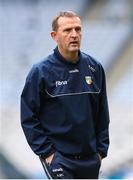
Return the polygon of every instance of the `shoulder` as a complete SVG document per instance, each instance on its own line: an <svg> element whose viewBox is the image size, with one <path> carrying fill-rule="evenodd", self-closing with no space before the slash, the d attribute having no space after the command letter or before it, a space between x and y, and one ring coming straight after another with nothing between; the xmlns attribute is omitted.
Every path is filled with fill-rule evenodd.
<svg viewBox="0 0 133 180"><path fill-rule="evenodd" d="M82 58L86 60L87 63L89 63L94 66L101 66L101 63L93 57L90 55L83 52L81 52L82 56Z"/></svg>
<svg viewBox="0 0 133 180"><path fill-rule="evenodd" d="M27 79L30 79L34 77L39 77L46 76L49 71L50 73L50 71L52 67L53 56L52 54L48 56L36 63L32 65L32 66L27 76Z"/></svg>
<svg viewBox="0 0 133 180"><path fill-rule="evenodd" d="M41 60L37 63L33 65L32 69L35 70L39 69L38 70L46 69L50 69L52 66L53 58L53 54L50 55Z"/></svg>
<svg viewBox="0 0 133 180"><path fill-rule="evenodd" d="M101 63L93 57L90 55L83 52L81 52L82 58L87 64L90 70L94 72L96 71L100 71L103 70L103 67Z"/></svg>
<svg viewBox="0 0 133 180"><path fill-rule="evenodd" d="M54 64L54 59L53 54L50 54L50 55L44 58L32 66L31 70L34 72L35 71L39 71L40 72L46 70L50 70L52 67L53 62Z"/></svg>

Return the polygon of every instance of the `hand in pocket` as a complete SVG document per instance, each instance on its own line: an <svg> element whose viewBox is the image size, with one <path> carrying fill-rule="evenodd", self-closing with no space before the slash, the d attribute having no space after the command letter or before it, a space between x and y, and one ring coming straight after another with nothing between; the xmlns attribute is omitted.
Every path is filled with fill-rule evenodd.
<svg viewBox="0 0 133 180"><path fill-rule="evenodd" d="M55 154L53 152L53 154L49 156L45 159L46 163L50 165L53 159Z"/></svg>

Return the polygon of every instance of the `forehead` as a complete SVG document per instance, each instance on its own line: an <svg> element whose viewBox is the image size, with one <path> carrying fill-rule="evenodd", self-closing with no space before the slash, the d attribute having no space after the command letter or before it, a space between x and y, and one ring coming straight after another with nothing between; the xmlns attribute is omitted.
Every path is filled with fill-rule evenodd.
<svg viewBox="0 0 133 180"><path fill-rule="evenodd" d="M76 17L60 17L58 20L58 28L74 27L75 26L81 26L81 22L80 18Z"/></svg>

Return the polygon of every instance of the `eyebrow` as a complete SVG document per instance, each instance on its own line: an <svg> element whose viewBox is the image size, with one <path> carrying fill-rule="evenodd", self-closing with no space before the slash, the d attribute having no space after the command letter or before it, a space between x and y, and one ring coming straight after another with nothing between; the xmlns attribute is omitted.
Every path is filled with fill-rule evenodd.
<svg viewBox="0 0 133 180"><path fill-rule="evenodd" d="M74 28L75 29L80 29L81 31L81 26L78 26L74 27L67 27L63 29L63 31L67 31L68 29L68 31Z"/></svg>

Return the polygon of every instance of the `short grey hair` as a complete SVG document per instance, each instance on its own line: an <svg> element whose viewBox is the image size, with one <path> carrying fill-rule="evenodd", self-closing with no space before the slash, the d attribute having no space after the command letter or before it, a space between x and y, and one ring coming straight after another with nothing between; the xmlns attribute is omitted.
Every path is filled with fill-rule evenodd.
<svg viewBox="0 0 133 180"><path fill-rule="evenodd" d="M58 29L58 19L61 17L71 17L69 18L73 17L71 18L76 17L80 18L75 12L69 11L63 11L59 12L59 14L53 19L52 24L52 29L53 31L57 31Z"/></svg>

